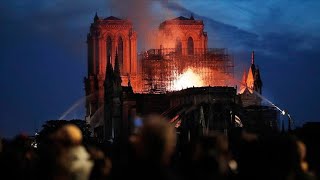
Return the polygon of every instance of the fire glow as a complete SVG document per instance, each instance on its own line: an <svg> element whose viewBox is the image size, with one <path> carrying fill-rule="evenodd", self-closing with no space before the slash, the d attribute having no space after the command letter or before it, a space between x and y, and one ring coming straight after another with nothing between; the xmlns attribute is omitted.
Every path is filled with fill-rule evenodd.
<svg viewBox="0 0 320 180"><path fill-rule="evenodd" d="M186 71L179 76L177 78L174 82L173 89L174 90L179 90L184 89L190 87L200 87L204 85L202 78L190 68L189 67Z"/></svg>

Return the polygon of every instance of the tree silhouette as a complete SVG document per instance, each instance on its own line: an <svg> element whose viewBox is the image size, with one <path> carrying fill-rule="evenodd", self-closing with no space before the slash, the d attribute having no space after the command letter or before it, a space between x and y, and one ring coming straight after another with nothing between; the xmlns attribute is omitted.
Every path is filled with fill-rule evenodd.
<svg viewBox="0 0 320 180"><path fill-rule="evenodd" d="M42 125L42 129L39 133L36 138L37 139L37 143L40 145L46 142L50 142L51 135L57 131L58 129L67 124L73 124L79 127L79 128L82 132L83 137L83 141L86 141L90 139L91 132L90 129L90 125L85 122L86 121L78 119L74 119L69 121L67 120L50 120L46 121L46 123Z"/></svg>

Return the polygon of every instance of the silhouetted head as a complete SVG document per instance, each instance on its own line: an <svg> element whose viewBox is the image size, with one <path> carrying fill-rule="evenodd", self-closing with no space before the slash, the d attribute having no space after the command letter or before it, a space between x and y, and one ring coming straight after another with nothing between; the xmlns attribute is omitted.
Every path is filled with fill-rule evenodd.
<svg viewBox="0 0 320 180"><path fill-rule="evenodd" d="M70 146L74 145L78 145L82 143L82 133L80 129L75 125L71 124L69 124L62 126L56 133L56 139L66 145L70 145Z"/></svg>
<svg viewBox="0 0 320 180"><path fill-rule="evenodd" d="M166 164L170 162L170 159L175 149L176 143L176 134L174 126L169 124L168 120L160 116L155 115L151 115L143 119L143 125L141 128L139 133L132 137L131 136L131 141L134 145L136 149L137 155L145 161L149 161L155 163Z"/></svg>
<svg viewBox="0 0 320 180"><path fill-rule="evenodd" d="M260 168L263 174L268 174L267 179L283 179L291 177L295 177L303 172L303 168L302 165L305 154L305 148L302 142L295 137L290 135L275 135L277 136L267 138L261 141L261 152L260 157L261 161L257 164Z"/></svg>
<svg viewBox="0 0 320 180"><path fill-rule="evenodd" d="M221 175L226 173L228 169L229 156L228 145L228 141L227 137L222 134L218 133L211 133L211 134L203 136L197 141L195 145L195 149L192 157L193 161L200 166L203 171L209 172L216 175Z"/></svg>

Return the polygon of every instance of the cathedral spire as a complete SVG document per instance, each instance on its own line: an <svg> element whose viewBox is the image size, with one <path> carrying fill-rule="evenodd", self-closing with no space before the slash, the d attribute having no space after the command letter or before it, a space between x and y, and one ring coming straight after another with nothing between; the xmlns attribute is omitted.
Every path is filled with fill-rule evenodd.
<svg viewBox="0 0 320 180"><path fill-rule="evenodd" d="M115 63L114 68L114 74L115 78L114 80L116 84L121 86L122 81L121 78L120 67L118 57L118 51L116 47Z"/></svg>
<svg viewBox="0 0 320 180"><path fill-rule="evenodd" d="M254 60L255 58L254 51L252 51L251 58L251 64L254 65L255 64Z"/></svg>
<svg viewBox="0 0 320 180"><path fill-rule="evenodd" d="M113 105L112 102L114 94L114 84L113 80L114 74L113 69L111 63L111 58L110 54L107 58L107 62L105 75L104 90L104 135L104 139L105 141L110 140L113 138L113 131L114 123L112 120Z"/></svg>
<svg viewBox="0 0 320 180"><path fill-rule="evenodd" d="M249 69L247 77L246 82L247 87L250 92L253 93L254 90L256 90L254 86L255 84L255 78L256 68L254 62L255 64L254 59L254 51L252 51L251 58L251 65Z"/></svg>
<svg viewBox="0 0 320 180"><path fill-rule="evenodd" d="M111 63L111 56L109 55L106 68L108 68L105 70L111 70L113 73L113 69Z"/></svg>
<svg viewBox="0 0 320 180"><path fill-rule="evenodd" d="M105 85L109 85L109 86L113 84L113 78L114 74L113 69L111 63L111 56L109 56L107 62L106 68L105 79Z"/></svg>
<svg viewBox="0 0 320 180"><path fill-rule="evenodd" d="M253 74L254 77L255 70L256 72L255 61L255 55L254 51L252 51L251 56L251 66L250 67Z"/></svg>

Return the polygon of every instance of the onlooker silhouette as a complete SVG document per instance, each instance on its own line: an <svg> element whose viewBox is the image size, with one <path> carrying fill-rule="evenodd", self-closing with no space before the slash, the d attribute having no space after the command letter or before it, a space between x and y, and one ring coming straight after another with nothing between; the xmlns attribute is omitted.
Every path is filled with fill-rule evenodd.
<svg viewBox="0 0 320 180"><path fill-rule="evenodd" d="M160 116L150 115L144 119L143 124L139 132L131 137L130 140L133 146L134 150L134 159L131 165L132 169L130 171L134 178L141 179L154 179L158 180L169 179L174 179L173 173L168 170L170 164L171 158L175 150L176 142L176 134L174 126L170 125L167 120Z"/></svg>

